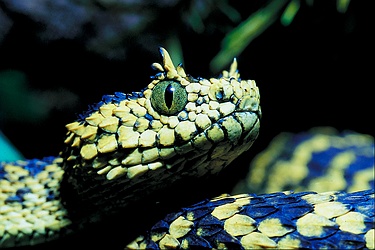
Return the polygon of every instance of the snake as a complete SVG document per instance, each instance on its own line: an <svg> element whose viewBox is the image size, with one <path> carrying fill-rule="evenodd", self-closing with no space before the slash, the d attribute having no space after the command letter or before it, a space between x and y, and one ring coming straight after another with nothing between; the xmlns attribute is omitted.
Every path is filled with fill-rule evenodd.
<svg viewBox="0 0 375 250"><path fill-rule="evenodd" d="M260 93L255 81L241 79L236 59L218 78L196 78L186 73L181 63L175 66L167 50L159 47L163 63L152 63L152 68L157 71L148 85L138 92L106 94L102 99L77 116L76 120L66 125L66 134L61 151L57 155L43 158L0 163L0 247L39 246L47 242L53 242L86 229L109 218L121 218L132 207L137 211L154 203L175 185L186 182L194 184L195 180L217 175L241 155L249 150L259 135L261 118ZM263 194L259 191L235 194L224 194L211 199L206 199L168 214L144 232L130 241L123 242L123 249L185 249L196 248L221 249L276 248L343 248L374 249L374 186L373 177L367 179L368 186L361 186L356 189L345 189L345 185L334 190L310 191L288 191L289 186L285 184L277 186L278 190ZM267 167L275 159L284 159L284 176L300 176L294 183L296 187L306 183L306 176L301 176L295 168L296 159L308 162L317 153L328 153L324 159L333 159L332 147L321 139L316 142L311 142L318 136L312 135L307 138L291 139L281 147L297 154L286 160L287 154L273 148L257 158L258 166L251 166L256 171L246 179L255 179L258 184L266 183L265 178L272 172L275 177L280 169L272 170ZM366 163L373 161L373 138L369 146L347 145L344 150L353 154L336 157L332 164L342 169L341 158L361 159L357 165L364 167L362 172L372 168ZM135 225L128 224L120 229L130 232ZM344 175L344 181L352 177L359 171L351 171L351 175ZM310 145L310 151L300 147L303 143ZM359 155L352 153L358 147ZM271 179L268 183L277 183Z"/></svg>

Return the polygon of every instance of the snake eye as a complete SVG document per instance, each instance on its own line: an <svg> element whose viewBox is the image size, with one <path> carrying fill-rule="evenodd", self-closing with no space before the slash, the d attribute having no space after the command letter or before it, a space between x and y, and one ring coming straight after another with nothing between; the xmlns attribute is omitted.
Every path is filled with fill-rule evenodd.
<svg viewBox="0 0 375 250"><path fill-rule="evenodd" d="M157 84L154 88L152 92L151 99L151 103L155 110L164 115L172 115L177 113L181 111L185 106L187 102L187 93L184 87L180 83L173 81L162 81Z"/></svg>

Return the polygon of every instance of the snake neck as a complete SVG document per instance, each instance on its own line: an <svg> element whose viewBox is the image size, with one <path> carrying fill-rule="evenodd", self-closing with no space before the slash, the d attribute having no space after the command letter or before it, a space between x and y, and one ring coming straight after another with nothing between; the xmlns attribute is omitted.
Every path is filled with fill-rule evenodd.
<svg viewBox="0 0 375 250"><path fill-rule="evenodd" d="M100 103L91 106L90 110L82 114L77 121L67 125L66 149L62 152L64 175L61 187L61 194L68 210L78 214L92 214L98 211L105 213L122 209L134 201L148 198L167 187L181 179L201 177L218 173L242 153L249 149L259 134L261 112L259 102L260 98L258 88L253 80L242 80L239 76L235 59L228 71L224 71L220 77L208 79L190 77L180 65L175 68L167 51L161 48L163 64L153 63L153 68L159 71L148 86L141 91L128 94L117 92L113 95L105 95Z"/></svg>

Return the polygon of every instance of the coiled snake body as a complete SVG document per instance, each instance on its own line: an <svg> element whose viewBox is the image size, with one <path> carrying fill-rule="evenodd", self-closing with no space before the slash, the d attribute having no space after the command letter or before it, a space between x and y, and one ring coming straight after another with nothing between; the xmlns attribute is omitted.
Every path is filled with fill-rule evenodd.
<svg viewBox="0 0 375 250"><path fill-rule="evenodd" d="M66 125L68 132L64 142L66 146L59 157L13 162L2 162L0 170L0 246L6 247L32 245L51 240L100 220L108 214L121 212L134 202L151 197L180 179L196 178L218 173L241 154L249 149L258 136L261 116L259 91L254 80L240 80L235 59L228 71L223 71L222 76L216 79L193 78L185 72L181 65L175 67L167 51L160 47L163 63L153 63L153 68L159 71L148 86L140 92L128 94L117 92L113 95L104 95L102 101L92 106L74 122ZM335 192L318 194L311 192L295 193L287 192L264 195L249 195L224 196L202 202L169 215L144 235L131 242L124 242L124 248L189 248L194 246L212 248L289 247L342 247L373 248L374 228L374 211L370 208L374 202L374 190L353 193ZM315 227L311 227L312 221L318 221Z"/></svg>

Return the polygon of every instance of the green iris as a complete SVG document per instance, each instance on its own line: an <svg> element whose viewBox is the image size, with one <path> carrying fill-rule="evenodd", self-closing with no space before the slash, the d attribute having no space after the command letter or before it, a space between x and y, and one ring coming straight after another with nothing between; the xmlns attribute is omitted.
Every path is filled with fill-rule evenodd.
<svg viewBox="0 0 375 250"><path fill-rule="evenodd" d="M151 97L151 103L155 110L164 115L173 115L181 111L185 106L187 102L187 93L185 89L179 82L171 81L160 81L154 88Z"/></svg>

